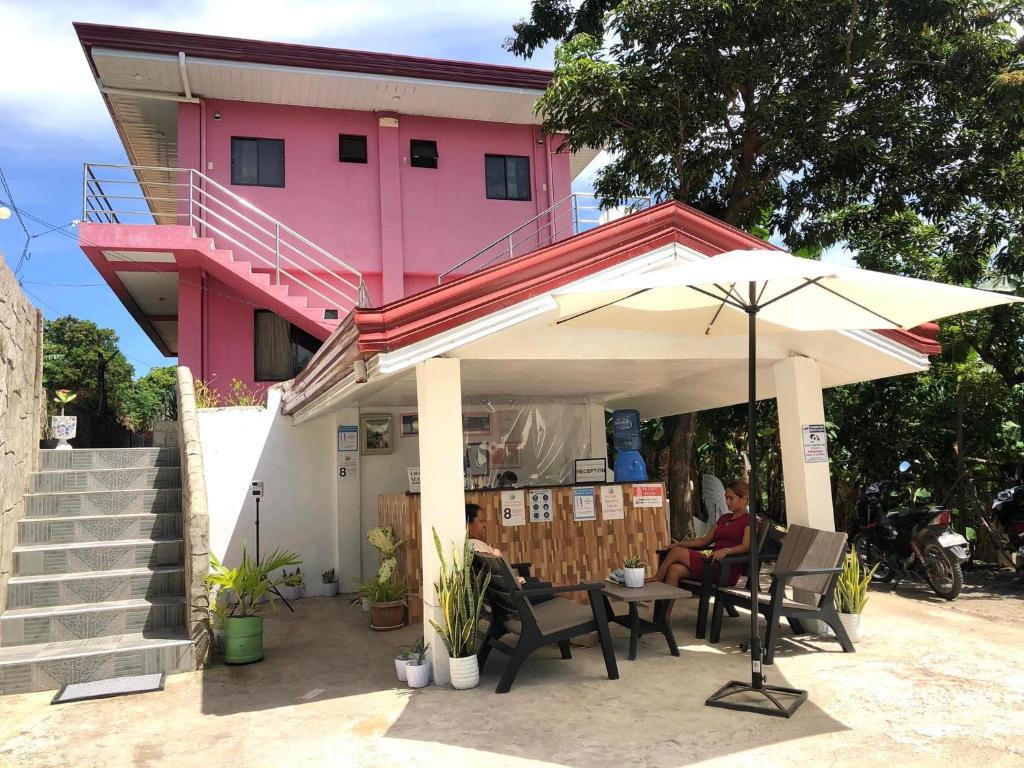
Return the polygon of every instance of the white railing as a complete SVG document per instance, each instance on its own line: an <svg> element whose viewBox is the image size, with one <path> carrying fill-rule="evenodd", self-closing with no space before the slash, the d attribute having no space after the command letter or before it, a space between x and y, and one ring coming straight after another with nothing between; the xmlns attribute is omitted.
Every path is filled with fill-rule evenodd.
<svg viewBox="0 0 1024 768"><path fill-rule="evenodd" d="M253 265L272 275L274 283L294 283L325 302L325 308L338 308L340 315L354 306L368 306L369 298L360 272L214 180L195 169L90 163L84 165L82 221L96 223L147 223L188 225L201 237L214 237L219 247L228 247L250 255Z"/></svg>
<svg viewBox="0 0 1024 768"><path fill-rule="evenodd" d="M649 207L657 201L653 197L631 198L614 207L603 208L593 193L573 193L439 275L437 283L475 272L497 263L521 257L537 249Z"/></svg>

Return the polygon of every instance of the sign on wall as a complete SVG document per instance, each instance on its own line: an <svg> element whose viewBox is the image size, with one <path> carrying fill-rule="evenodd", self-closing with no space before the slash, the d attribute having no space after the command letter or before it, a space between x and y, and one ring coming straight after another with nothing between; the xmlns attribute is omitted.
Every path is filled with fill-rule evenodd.
<svg viewBox="0 0 1024 768"><path fill-rule="evenodd" d="M624 519L624 504L622 487L617 485L600 486L600 497L603 520L611 520Z"/></svg>
<svg viewBox="0 0 1024 768"><path fill-rule="evenodd" d="M355 425L340 425L337 432L338 448L338 452L347 451L358 451L358 427Z"/></svg>
<svg viewBox="0 0 1024 768"><path fill-rule="evenodd" d="M595 487L578 487L573 489L573 512L575 521L596 520L595 491Z"/></svg>
<svg viewBox="0 0 1024 768"><path fill-rule="evenodd" d="M553 519L552 496L550 489L530 489L530 519L534 522L549 522Z"/></svg>
<svg viewBox="0 0 1024 768"><path fill-rule="evenodd" d="M522 491L501 491L501 522L503 526L519 526L526 524L526 512L525 493Z"/></svg>
<svg viewBox="0 0 1024 768"><path fill-rule="evenodd" d="M607 479L607 466L606 459L602 458L575 459L574 483L604 483Z"/></svg>
<svg viewBox="0 0 1024 768"><path fill-rule="evenodd" d="M664 504L663 490L661 484L651 483L637 484L632 485L632 490L633 506L636 508L662 508Z"/></svg>
<svg viewBox="0 0 1024 768"><path fill-rule="evenodd" d="M420 493L420 467L407 467L407 474L409 493Z"/></svg>
<svg viewBox="0 0 1024 768"><path fill-rule="evenodd" d="M804 463L819 463L828 462L826 429L824 424L802 425Z"/></svg>
<svg viewBox="0 0 1024 768"><path fill-rule="evenodd" d="M341 462L338 470L339 478L346 479L358 478L358 452L345 452L341 454Z"/></svg>

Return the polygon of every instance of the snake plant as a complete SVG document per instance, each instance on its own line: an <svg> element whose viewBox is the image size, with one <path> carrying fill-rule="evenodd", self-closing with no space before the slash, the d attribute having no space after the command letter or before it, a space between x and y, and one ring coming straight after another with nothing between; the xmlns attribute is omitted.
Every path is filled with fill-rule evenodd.
<svg viewBox="0 0 1024 768"><path fill-rule="evenodd" d="M878 565L873 566L870 571L865 572L861 564L855 547L846 555L841 572L836 582L835 593L836 608L840 613L857 614L862 612L868 600L868 587Z"/></svg>
<svg viewBox="0 0 1024 768"><path fill-rule="evenodd" d="M634 555L627 558L624 562L624 568L646 568L646 564L643 559L638 556Z"/></svg>
<svg viewBox="0 0 1024 768"><path fill-rule="evenodd" d="M491 576L484 571L474 575L472 568L473 553L468 538L464 540L461 563L453 543L450 561L446 560L438 534L434 529L433 534L440 565L440 580L434 584L443 622L429 621L442 640L451 658L464 658L475 654L478 646L478 626L484 595Z"/></svg>

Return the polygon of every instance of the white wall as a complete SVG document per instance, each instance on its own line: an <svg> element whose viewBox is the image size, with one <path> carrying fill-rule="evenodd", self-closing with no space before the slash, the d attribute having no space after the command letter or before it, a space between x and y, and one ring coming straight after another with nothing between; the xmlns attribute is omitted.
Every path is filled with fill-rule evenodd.
<svg viewBox="0 0 1024 768"><path fill-rule="evenodd" d="M199 410L198 416L208 500L211 550L230 565L239 562L243 539L253 555L255 550L255 502L250 493L250 482L261 479L266 493L261 503L261 551L264 556L279 547L297 552L302 560L308 586L319 584L321 571L339 567L338 548L335 419L329 415L298 426L280 413L280 388L269 389L267 408L224 408Z"/></svg>

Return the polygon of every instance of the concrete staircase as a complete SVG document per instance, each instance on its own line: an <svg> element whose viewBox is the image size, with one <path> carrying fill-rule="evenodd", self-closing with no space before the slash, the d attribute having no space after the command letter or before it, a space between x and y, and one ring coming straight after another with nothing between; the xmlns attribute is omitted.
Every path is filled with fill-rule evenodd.
<svg viewBox="0 0 1024 768"><path fill-rule="evenodd" d="M25 517L19 522L18 543L13 552L13 575L7 585L7 611L0 616L0 694L56 689L67 683L162 671L170 673L191 670L192 652L186 629L179 455L177 448L85 449L68 451L40 450L40 471L32 476Z"/></svg>

